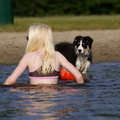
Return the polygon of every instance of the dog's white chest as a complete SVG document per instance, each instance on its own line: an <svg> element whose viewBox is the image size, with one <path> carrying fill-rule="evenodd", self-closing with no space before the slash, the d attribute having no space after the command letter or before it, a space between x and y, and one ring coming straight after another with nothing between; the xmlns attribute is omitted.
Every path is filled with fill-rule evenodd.
<svg viewBox="0 0 120 120"><path fill-rule="evenodd" d="M76 61L76 68L81 71L83 72L81 73L86 73L87 68L90 66L90 62L88 61L86 57L78 56L77 60Z"/></svg>

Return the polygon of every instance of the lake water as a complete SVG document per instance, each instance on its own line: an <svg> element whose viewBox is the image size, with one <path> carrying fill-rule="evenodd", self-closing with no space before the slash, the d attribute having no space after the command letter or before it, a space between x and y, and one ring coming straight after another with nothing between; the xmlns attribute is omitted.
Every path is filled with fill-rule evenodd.
<svg viewBox="0 0 120 120"><path fill-rule="evenodd" d="M98 64L92 64L88 70L88 74L92 76L92 78L90 79L85 79L86 83L82 84L83 85L69 82L68 83L64 83L59 80L59 84L58 85L46 86L30 86L29 84L28 71L27 69L17 81L15 85L9 86L3 86L2 84L5 80L12 72L15 68L17 66L0 66L0 120L119 120L120 118L120 63L102 63Z"/></svg>

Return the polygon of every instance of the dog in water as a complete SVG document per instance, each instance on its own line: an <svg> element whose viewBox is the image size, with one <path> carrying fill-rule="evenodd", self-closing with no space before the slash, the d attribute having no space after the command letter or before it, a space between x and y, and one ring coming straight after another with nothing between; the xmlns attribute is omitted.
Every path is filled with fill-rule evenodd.
<svg viewBox="0 0 120 120"><path fill-rule="evenodd" d="M76 68L82 72L82 74L86 74L88 68L92 63L92 47L93 39L91 37L87 36L83 37L84 36L76 36L73 42L73 44L65 42L56 44L55 46L55 50L58 51L65 56L67 60L73 64Z"/></svg>

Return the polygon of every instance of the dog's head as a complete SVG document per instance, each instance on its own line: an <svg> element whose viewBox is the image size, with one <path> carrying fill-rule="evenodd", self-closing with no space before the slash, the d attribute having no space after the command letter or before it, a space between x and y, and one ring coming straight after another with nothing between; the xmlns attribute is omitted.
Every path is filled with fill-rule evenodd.
<svg viewBox="0 0 120 120"><path fill-rule="evenodd" d="M81 36L76 36L76 37L73 42L74 47L75 46L77 56L79 54L83 54L88 55L91 51L91 50L93 39L88 36L83 37Z"/></svg>

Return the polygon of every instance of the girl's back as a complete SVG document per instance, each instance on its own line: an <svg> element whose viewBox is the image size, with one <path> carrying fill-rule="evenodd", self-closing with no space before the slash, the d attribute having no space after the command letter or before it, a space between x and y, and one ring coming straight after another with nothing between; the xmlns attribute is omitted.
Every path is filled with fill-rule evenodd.
<svg viewBox="0 0 120 120"><path fill-rule="evenodd" d="M56 84L58 80L58 76L60 63L59 58L57 54L57 52L55 52L55 71L54 69L53 73L49 73L44 75L40 73L37 72L38 69L40 65L42 55L42 51L41 53L36 51L35 52L31 52L26 54L27 56L28 66L29 70L30 84Z"/></svg>

